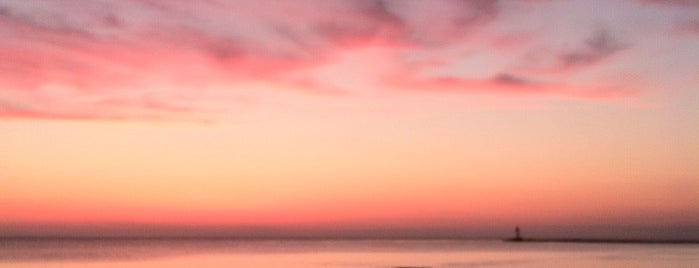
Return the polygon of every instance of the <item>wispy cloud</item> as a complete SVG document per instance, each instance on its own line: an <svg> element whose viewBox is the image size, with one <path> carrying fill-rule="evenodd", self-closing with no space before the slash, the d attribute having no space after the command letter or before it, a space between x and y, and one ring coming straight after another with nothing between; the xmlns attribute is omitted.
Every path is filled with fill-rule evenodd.
<svg viewBox="0 0 699 268"><path fill-rule="evenodd" d="M587 99L610 99L623 98L637 96L640 92L636 90L622 87L591 85L573 85L560 82L545 82L506 73L500 73L491 77L479 78L441 77L420 78L409 75L403 75L395 77L387 83L393 87L408 90L427 92L435 92L496 94L505 94L509 96L514 96L522 94L532 95L531 94Z"/></svg>
<svg viewBox="0 0 699 268"><path fill-rule="evenodd" d="M599 62L627 48L628 46L615 39L607 29L598 29L594 34L585 40L584 46L577 50L570 51L559 55L559 61L561 64L561 68L566 69L578 68L588 66Z"/></svg>
<svg viewBox="0 0 699 268"><path fill-rule="evenodd" d="M582 40L571 42L567 42L565 47L547 46L534 47L522 60L520 69L527 72L542 73L558 73L568 75L594 67L599 64L603 64L612 59L618 54L632 47L628 43L621 41L612 34L607 28L598 26L589 34L584 36ZM581 34L575 33L574 36Z"/></svg>
<svg viewBox="0 0 699 268"><path fill-rule="evenodd" d="M348 81L320 75L316 70L342 64L354 51L375 47L388 51L365 64L391 66L368 74L363 68L337 76L360 76L356 80L374 81L374 89L407 88L438 92L464 88L479 88L482 92L496 94L519 92L587 97L564 88L605 88L604 82L582 84L557 75L539 74L529 79L529 69L521 72L510 70L517 57L502 61L515 51L530 50L552 38L571 39L580 33L558 33L535 30L536 34L522 38L511 38L503 45L503 36L518 36L518 25L512 23L513 13L550 4L545 1L537 3L487 0L398 1L394 0L270 1L160 1L156 0L98 1L71 0L56 2L28 1L0 1L0 97L5 100L2 117L42 117L62 118L66 114L82 114L88 117L112 117L141 118L139 112L123 112L130 109L147 114L196 114L207 106L190 100L207 99L212 90L232 90L248 83L269 83L280 88L321 95L351 97L353 85L337 86ZM546 67L554 71L571 73L598 65L633 46L621 40L606 28L599 28L577 45L549 53L553 63ZM469 61L491 66L492 71L486 72L473 67L458 67ZM32 107L32 112L22 110L8 103L24 103ZM444 64L424 64L415 69L415 58L420 62L440 62ZM695 1L671 1L676 4L692 5ZM64 113L63 107L70 107L71 113Z"/></svg>

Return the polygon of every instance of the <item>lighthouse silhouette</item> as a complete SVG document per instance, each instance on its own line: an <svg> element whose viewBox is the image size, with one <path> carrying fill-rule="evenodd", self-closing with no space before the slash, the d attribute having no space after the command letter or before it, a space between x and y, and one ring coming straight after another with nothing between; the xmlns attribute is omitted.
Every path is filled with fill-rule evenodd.
<svg viewBox="0 0 699 268"><path fill-rule="evenodd" d="M523 238L521 237L520 230L519 226L516 226L515 229L515 237L510 240L513 241L523 241Z"/></svg>

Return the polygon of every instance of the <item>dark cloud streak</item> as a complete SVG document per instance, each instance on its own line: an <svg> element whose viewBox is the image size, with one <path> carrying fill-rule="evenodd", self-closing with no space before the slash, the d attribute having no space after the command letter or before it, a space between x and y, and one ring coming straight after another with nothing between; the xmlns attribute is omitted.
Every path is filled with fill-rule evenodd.
<svg viewBox="0 0 699 268"><path fill-rule="evenodd" d="M540 84L528 79L510 74L508 73L501 73L493 77L493 82L500 84L518 86L526 86L536 85Z"/></svg>
<svg viewBox="0 0 699 268"><path fill-rule="evenodd" d="M559 60L562 66L562 68L567 69L575 68L587 66L601 61L629 47L627 45L623 44L614 38L608 30L602 28L595 31L593 35L586 40L582 49L564 53L559 56Z"/></svg>

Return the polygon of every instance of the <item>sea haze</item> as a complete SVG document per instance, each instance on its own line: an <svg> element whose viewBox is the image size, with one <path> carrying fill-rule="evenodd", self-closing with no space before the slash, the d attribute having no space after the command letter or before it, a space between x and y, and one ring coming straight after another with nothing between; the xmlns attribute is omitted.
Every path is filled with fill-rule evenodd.
<svg viewBox="0 0 699 268"><path fill-rule="evenodd" d="M327 240L320 239L290 240L213 239L117 238L101 239L91 238L5 238L0 241L0 267L102 267L256 267L260 268L283 267L470 267L692 267L699 265L699 244L615 244L593 243L511 243L495 240Z"/></svg>

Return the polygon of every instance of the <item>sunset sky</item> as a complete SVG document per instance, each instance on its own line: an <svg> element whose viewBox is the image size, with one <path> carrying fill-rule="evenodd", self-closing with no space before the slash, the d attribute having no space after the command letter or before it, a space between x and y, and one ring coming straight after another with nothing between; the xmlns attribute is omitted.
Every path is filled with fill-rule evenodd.
<svg viewBox="0 0 699 268"><path fill-rule="evenodd" d="M518 0L394 0L261 1L111 0L0 0L0 235L111 234L176 234L186 229L220 233L271 232L342 234L379 234L508 235L516 223L544 235L568 228L647 228L699 238L699 1L693 0Z"/></svg>

